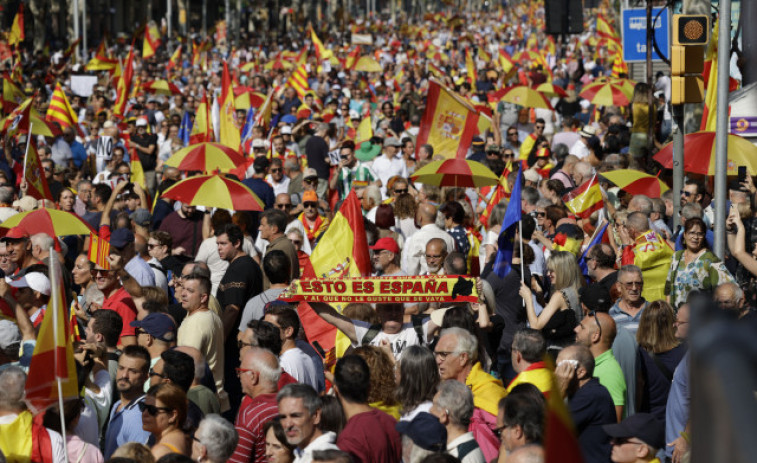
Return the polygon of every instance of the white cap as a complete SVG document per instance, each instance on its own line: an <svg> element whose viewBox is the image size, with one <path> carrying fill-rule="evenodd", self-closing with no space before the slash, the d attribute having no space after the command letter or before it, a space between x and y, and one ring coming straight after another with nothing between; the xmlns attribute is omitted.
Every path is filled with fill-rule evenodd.
<svg viewBox="0 0 757 463"><path fill-rule="evenodd" d="M51 285L49 279L43 274L39 272L30 272L19 278L10 282L10 286L18 288L24 288L28 287L45 295L50 295L51 289Z"/></svg>
<svg viewBox="0 0 757 463"><path fill-rule="evenodd" d="M350 119L359 119L361 118L359 112L353 109L349 111L349 115Z"/></svg>
<svg viewBox="0 0 757 463"><path fill-rule="evenodd" d="M260 138L258 139L254 139L252 142L252 148L265 148L265 140Z"/></svg>
<svg viewBox="0 0 757 463"><path fill-rule="evenodd" d="M136 123L136 127L145 127L149 124L148 123L146 118L141 117L137 119Z"/></svg>
<svg viewBox="0 0 757 463"><path fill-rule="evenodd" d="M281 134L292 134L292 130L291 126L286 125L281 128Z"/></svg>

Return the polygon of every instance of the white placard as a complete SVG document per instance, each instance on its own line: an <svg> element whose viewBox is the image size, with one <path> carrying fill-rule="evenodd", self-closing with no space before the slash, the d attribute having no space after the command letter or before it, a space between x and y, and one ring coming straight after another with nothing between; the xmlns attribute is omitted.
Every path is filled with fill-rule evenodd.
<svg viewBox="0 0 757 463"><path fill-rule="evenodd" d="M98 84L98 80L97 76L83 75L71 75L71 89L74 94L83 97L87 97L91 96L93 92L93 88Z"/></svg>

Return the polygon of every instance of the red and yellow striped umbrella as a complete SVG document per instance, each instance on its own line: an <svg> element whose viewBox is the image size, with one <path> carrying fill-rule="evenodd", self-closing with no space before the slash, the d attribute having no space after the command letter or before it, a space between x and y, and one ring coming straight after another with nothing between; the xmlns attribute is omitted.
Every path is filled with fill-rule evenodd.
<svg viewBox="0 0 757 463"><path fill-rule="evenodd" d="M205 142L188 146L179 150L166 160L165 165L184 171L192 171L213 172L218 170L227 171L235 168L239 165L244 162L244 157L240 155L237 151L222 144L210 142Z"/></svg>
<svg viewBox="0 0 757 463"><path fill-rule="evenodd" d="M514 86L505 91L504 95L499 100L516 104L524 107L537 108L553 109L552 105L543 93L524 85L517 85L519 86Z"/></svg>
<svg viewBox="0 0 757 463"><path fill-rule="evenodd" d="M246 91L235 96L235 108L240 109L249 110L251 107L256 109L260 107L266 99L266 95L258 92Z"/></svg>
<svg viewBox="0 0 757 463"><path fill-rule="evenodd" d="M439 186L470 187L479 187L497 184L498 178L489 168L479 162L455 158L431 162L414 173L411 177L412 180L424 184Z"/></svg>
<svg viewBox="0 0 757 463"><path fill-rule="evenodd" d="M550 82L545 82L533 88L548 97L558 97L563 98L567 97L566 91L561 87L554 84Z"/></svg>
<svg viewBox="0 0 757 463"><path fill-rule="evenodd" d="M617 186L621 189L633 195L645 195L652 198L659 198L662 194L670 188L664 182L657 177L634 169L619 169L613 171L605 172L600 175Z"/></svg>
<svg viewBox="0 0 757 463"><path fill-rule="evenodd" d="M599 84L587 86L579 94L579 96L591 102L592 104L600 106L625 106L629 104L631 99L621 87L612 83L599 83Z"/></svg>
<svg viewBox="0 0 757 463"><path fill-rule="evenodd" d="M7 228L20 227L25 230L30 234L43 232L51 236L86 235L93 231L88 223L75 214L60 210L45 208L19 213L12 216L3 222L0 227Z"/></svg>
<svg viewBox="0 0 757 463"><path fill-rule="evenodd" d="M188 205L220 208L237 211L241 210L260 211L264 210L264 205L260 198L245 185L240 182L216 173L209 175L199 175L190 177L177 183L165 191L162 196L180 201Z"/></svg>
<svg viewBox="0 0 757 463"><path fill-rule="evenodd" d="M685 135L684 140L684 171L706 175L715 175L716 170L715 161L715 132L701 131ZM757 146L741 136L729 134L727 142L727 175L737 175L739 166L745 165L749 173L757 172ZM672 142L663 147L653 158L667 169L673 169L673 146Z"/></svg>
<svg viewBox="0 0 757 463"><path fill-rule="evenodd" d="M168 95L168 96L182 94L182 91L174 84L163 79L158 79L156 80L148 81L141 85L141 88L145 91L149 93Z"/></svg>

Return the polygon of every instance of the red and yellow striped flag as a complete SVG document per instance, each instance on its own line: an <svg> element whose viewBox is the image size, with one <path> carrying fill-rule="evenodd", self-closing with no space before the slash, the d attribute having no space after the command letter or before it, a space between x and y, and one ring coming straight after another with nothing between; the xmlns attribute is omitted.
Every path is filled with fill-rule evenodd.
<svg viewBox="0 0 757 463"><path fill-rule="evenodd" d="M50 265L50 279L51 289L50 302L44 316L33 353L25 386L25 398L33 412L40 412L60 399L79 397L78 380L75 361L73 355L73 347L68 330L66 313L57 265ZM56 258L55 253L51 253L51 261Z"/></svg>
<svg viewBox="0 0 757 463"><path fill-rule="evenodd" d="M59 82L57 82L46 113L46 120L53 122L57 122L62 128L70 128L75 130L79 135L83 135L78 124L78 118L71 106Z"/></svg>
<svg viewBox="0 0 757 463"><path fill-rule="evenodd" d="M301 61L295 70L292 74L289 80L289 85L295 89L300 100L304 99L305 94L311 90L307 79L308 75L305 61Z"/></svg>
<svg viewBox="0 0 757 463"><path fill-rule="evenodd" d="M15 16L7 39L8 45L12 46L17 45L25 40L24 21L24 4L20 1L17 12Z"/></svg>
<svg viewBox="0 0 757 463"><path fill-rule="evenodd" d="M592 178L562 197L563 201L568 209L574 213L578 218L587 218L595 211L602 209L603 205L603 201L598 179L596 173Z"/></svg>
<svg viewBox="0 0 757 463"><path fill-rule="evenodd" d="M110 265L107 259L110 253L110 243L104 239L100 238L97 234L90 232L90 244L88 252L88 259L92 262L104 269L108 270L110 269Z"/></svg>
<svg viewBox="0 0 757 463"><path fill-rule="evenodd" d="M231 83L231 79L228 68L228 63L224 61L222 79L222 89L219 103L220 123L220 143L234 149L238 149L241 139L240 132L240 128L236 121L236 111L233 91Z"/></svg>

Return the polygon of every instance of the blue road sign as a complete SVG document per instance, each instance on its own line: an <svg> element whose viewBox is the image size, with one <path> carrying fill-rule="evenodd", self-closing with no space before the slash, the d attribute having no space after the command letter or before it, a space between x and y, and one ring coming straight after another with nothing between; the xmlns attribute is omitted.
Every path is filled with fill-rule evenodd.
<svg viewBox="0 0 757 463"><path fill-rule="evenodd" d="M624 61L629 62L646 61L646 34L647 29L646 8L633 8L622 10L622 35L623 57ZM654 24L655 36L658 47L666 58L669 58L670 40L670 13L668 8L653 8L652 17ZM652 49L652 61L661 61L660 56Z"/></svg>

